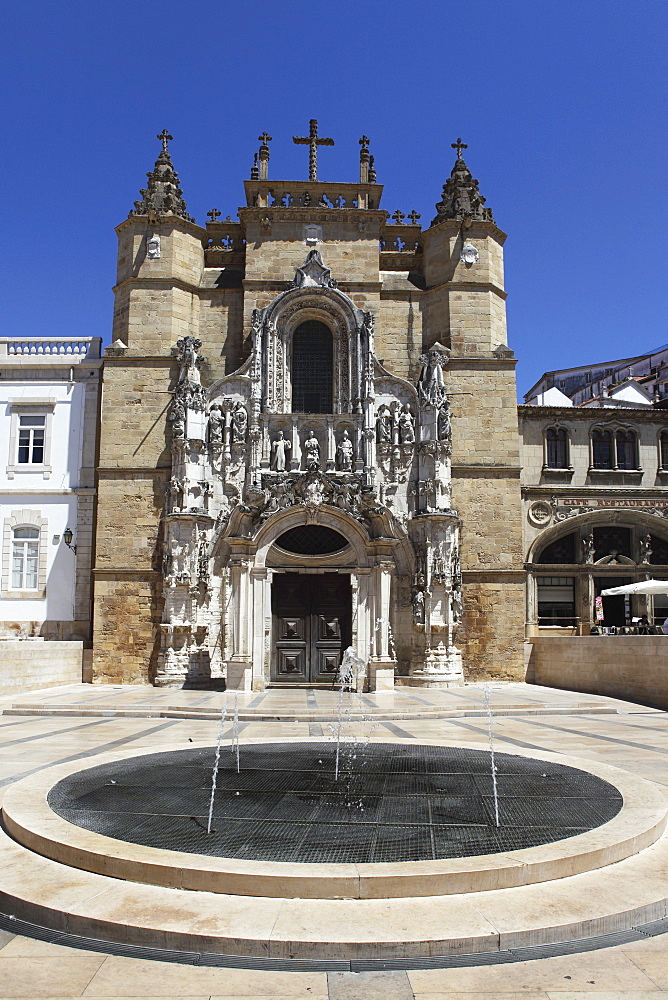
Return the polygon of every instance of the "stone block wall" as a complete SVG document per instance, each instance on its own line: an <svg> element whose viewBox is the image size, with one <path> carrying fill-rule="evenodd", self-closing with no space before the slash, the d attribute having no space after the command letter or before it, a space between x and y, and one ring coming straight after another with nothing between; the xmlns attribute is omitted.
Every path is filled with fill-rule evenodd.
<svg viewBox="0 0 668 1000"><path fill-rule="evenodd" d="M574 636L536 637L526 641L526 680L535 684L621 699L668 710L668 685L666 681L666 664L668 657L668 635L649 636Z"/></svg>
<svg viewBox="0 0 668 1000"><path fill-rule="evenodd" d="M83 642L77 641L2 640L0 644L0 695L16 693L82 682L82 668Z"/></svg>

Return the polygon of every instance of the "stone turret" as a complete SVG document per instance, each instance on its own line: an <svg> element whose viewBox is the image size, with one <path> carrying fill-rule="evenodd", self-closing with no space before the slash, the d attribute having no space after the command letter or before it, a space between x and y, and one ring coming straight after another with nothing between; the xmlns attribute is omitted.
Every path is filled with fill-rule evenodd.
<svg viewBox="0 0 668 1000"><path fill-rule="evenodd" d="M174 215L192 223L195 219L187 213L179 178L173 166L168 147L168 141L174 138L165 130L156 137L162 141L162 150L156 162L153 171L147 172L148 186L140 190L141 200L136 201L128 217L146 215L151 222L159 221L164 215Z"/></svg>

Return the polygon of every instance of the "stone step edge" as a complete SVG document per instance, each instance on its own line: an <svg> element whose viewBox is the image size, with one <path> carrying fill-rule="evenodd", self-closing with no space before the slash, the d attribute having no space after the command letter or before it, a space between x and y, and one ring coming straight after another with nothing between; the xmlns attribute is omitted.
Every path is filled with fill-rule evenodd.
<svg viewBox="0 0 668 1000"><path fill-rule="evenodd" d="M141 718L178 718L207 721L220 721L221 711L181 709L106 709L96 708L12 706L0 712L4 716L42 717ZM470 710L440 711L413 713L404 712L390 713L370 710L365 713L353 713L345 716L346 722L410 721L470 718L487 718L486 711ZM238 719L243 722L286 722L329 723L338 721L336 714L326 712L281 714L264 714L239 711ZM521 709L495 710L494 718L565 715L618 714L618 710L609 708L573 709Z"/></svg>
<svg viewBox="0 0 668 1000"><path fill-rule="evenodd" d="M317 901L282 900L287 907L317 902L318 911L332 909L332 927L347 926L342 906L352 916L355 909L383 902L374 922L370 912L358 928L358 934L349 940L317 940L268 936L244 936L212 927L207 933L195 932L184 923L183 929L160 927L158 921L150 921L146 914L159 914L168 902L179 913L203 893L122 882L123 906L111 896L109 917L94 910L107 891L118 887L118 881L101 875L90 876L89 896L77 907L58 908L39 901L39 877L31 882L35 891L31 896L0 886L0 911L57 932L65 932L90 938L93 931L96 938L111 942L129 943L183 951L205 951L222 954L284 958L340 958L342 954L353 959L418 958L440 955L470 955L584 939L616 932L667 917L666 883L661 884L654 899L641 900L613 913L591 912L592 901L597 895L591 880L605 878L613 868L616 882L625 873L629 882L626 893L620 890L616 898L629 898L638 877L638 860L643 858L646 880L656 886L658 872L668 859L668 841L664 840L632 858L595 872L541 885L545 914L551 909L550 889L556 886L562 890L572 881L575 900L572 913L559 923L528 926L514 931L498 931L480 914L481 923L488 924L483 933L463 937L454 935L437 937L430 933L406 940L405 908L412 903L424 903L421 899ZM17 864L30 873L31 853L0 833L0 855L10 846L15 873ZM71 891L70 869L40 857L40 867L48 866L48 883L52 888L60 876L65 893ZM445 897L446 909L432 906L432 915L421 914L425 930L443 925L442 917L456 897ZM493 895L513 894L515 907L519 901L518 895L535 886L496 891ZM388 938L394 919L402 928L403 937ZM261 914L263 905L278 902L255 897L250 900ZM144 919L133 921L131 908L135 904ZM225 911L225 897L219 895L221 918ZM362 925L368 940L361 940L359 930ZM93 913L85 908L89 901L94 903ZM429 899L437 904L441 896Z"/></svg>

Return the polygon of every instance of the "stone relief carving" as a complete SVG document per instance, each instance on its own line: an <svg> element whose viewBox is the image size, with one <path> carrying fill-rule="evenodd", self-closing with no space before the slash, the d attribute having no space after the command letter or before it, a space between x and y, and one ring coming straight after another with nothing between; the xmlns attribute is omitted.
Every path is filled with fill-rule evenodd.
<svg viewBox="0 0 668 1000"><path fill-rule="evenodd" d="M161 256L161 244L159 236L152 236L147 241L147 251L146 255L148 259L159 259Z"/></svg>
<svg viewBox="0 0 668 1000"><path fill-rule="evenodd" d="M337 283L331 276L331 270L324 265L320 252L316 249L312 249L308 253L303 265L296 269L294 280L290 283L289 288L300 288L317 286L331 288L337 288Z"/></svg>
<svg viewBox="0 0 668 1000"><path fill-rule="evenodd" d="M651 556L653 552L652 541L651 535L648 533L640 539L640 564L649 564Z"/></svg>

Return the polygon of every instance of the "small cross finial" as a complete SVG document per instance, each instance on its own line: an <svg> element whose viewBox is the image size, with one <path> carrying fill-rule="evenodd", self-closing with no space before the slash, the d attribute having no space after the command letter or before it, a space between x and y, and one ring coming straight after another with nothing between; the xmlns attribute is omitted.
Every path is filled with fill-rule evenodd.
<svg viewBox="0 0 668 1000"><path fill-rule="evenodd" d="M317 147L320 145L335 145L334 140L330 138L324 138L318 137L318 121L312 118L309 123L309 137L293 137L294 144L304 144L309 145L309 181L317 181Z"/></svg>
<svg viewBox="0 0 668 1000"><path fill-rule="evenodd" d="M265 130L259 137L258 135L258 140L262 142L264 146L265 145L272 140L273 137L269 135Z"/></svg>
<svg viewBox="0 0 668 1000"><path fill-rule="evenodd" d="M461 151L468 148L467 144L463 143L461 138L458 138L455 142L451 144L451 147L457 149L458 159L461 159Z"/></svg>
<svg viewBox="0 0 668 1000"><path fill-rule="evenodd" d="M207 211L207 216L210 218L212 223L216 222L222 213L218 210L214 208L208 212Z"/></svg>
<svg viewBox="0 0 668 1000"><path fill-rule="evenodd" d="M359 139L359 143L362 147L362 151L368 150L370 140L365 134Z"/></svg>
<svg viewBox="0 0 668 1000"><path fill-rule="evenodd" d="M162 141L163 149L163 153L168 153L168 141L173 140L173 136L169 134L167 130L163 129L162 133L158 134L157 138Z"/></svg>
<svg viewBox="0 0 668 1000"><path fill-rule="evenodd" d="M405 218L405 214L397 210L392 216L396 223L397 224L401 224L404 218Z"/></svg>
<svg viewBox="0 0 668 1000"><path fill-rule="evenodd" d="M408 215L408 217L413 225L416 225L418 220L421 218L421 215L414 210Z"/></svg>

